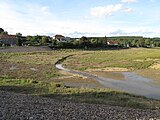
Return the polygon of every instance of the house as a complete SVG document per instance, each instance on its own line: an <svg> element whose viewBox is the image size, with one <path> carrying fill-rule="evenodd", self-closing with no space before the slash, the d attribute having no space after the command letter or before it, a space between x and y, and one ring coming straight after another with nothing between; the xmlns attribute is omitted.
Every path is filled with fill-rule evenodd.
<svg viewBox="0 0 160 120"><path fill-rule="evenodd" d="M119 43L120 42L114 41L107 41L107 45L111 47L118 47Z"/></svg>
<svg viewBox="0 0 160 120"><path fill-rule="evenodd" d="M70 37L66 37L62 35L55 35L54 37L57 41L61 42L65 42L70 41Z"/></svg>
<svg viewBox="0 0 160 120"><path fill-rule="evenodd" d="M16 45L17 41L16 35L10 35L4 34L6 35L0 35L0 46L5 45L5 46L9 46Z"/></svg>
<svg viewBox="0 0 160 120"><path fill-rule="evenodd" d="M62 35L58 35L58 34L54 36L56 40L60 41L65 37Z"/></svg>

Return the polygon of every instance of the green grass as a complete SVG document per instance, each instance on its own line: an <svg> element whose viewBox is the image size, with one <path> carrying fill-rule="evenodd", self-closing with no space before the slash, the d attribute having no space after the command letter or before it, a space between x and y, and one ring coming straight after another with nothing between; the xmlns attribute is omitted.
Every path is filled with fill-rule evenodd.
<svg viewBox="0 0 160 120"><path fill-rule="evenodd" d="M1 77L0 80L0 90L26 94L43 96L44 97L48 97L61 100L67 100L77 102L81 102L99 104L103 104L119 106L135 108L140 108L145 109L149 108L151 109L155 109L158 107L160 107L160 101L153 100L138 96L132 95L127 93L115 91L110 89L90 88L75 88L65 87L62 83L46 82L32 80L18 79L13 79L5 77Z"/></svg>
<svg viewBox="0 0 160 120"><path fill-rule="evenodd" d="M130 70L145 69L149 68L150 66L159 61L160 61L160 49L127 49L129 50L125 50L101 51L89 51L87 52L91 54L83 54L79 55L79 54L70 58L65 61L65 64L68 68L81 70L85 70L88 68L93 69L97 68L114 67L126 68Z"/></svg>
<svg viewBox="0 0 160 120"><path fill-rule="evenodd" d="M53 78L61 76L63 76L55 67L54 65L57 61L58 60L65 56L70 55L70 53L74 52L74 50L59 50L55 51L39 52L32 52L14 53L0 53L0 68L4 68L2 69L0 69L0 75L2 76L7 75L14 78L23 79L30 79L46 81ZM14 68L12 71L11 68Z"/></svg>

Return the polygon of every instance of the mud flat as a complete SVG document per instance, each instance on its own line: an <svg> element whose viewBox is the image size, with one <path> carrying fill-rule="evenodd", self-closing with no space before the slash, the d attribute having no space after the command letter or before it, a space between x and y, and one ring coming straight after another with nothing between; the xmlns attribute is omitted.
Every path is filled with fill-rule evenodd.
<svg viewBox="0 0 160 120"><path fill-rule="evenodd" d="M84 72L77 71L73 70L68 70L70 69L63 68L62 64L56 64L56 68L66 71L71 73L80 75L85 76L90 78L95 79L101 84L105 87L109 88L126 92L131 93L137 95L145 96L146 97L156 99L160 99L160 86L158 85L153 84L153 80L136 74L137 73L131 72L122 72L120 73L124 76L124 80L117 80L105 77L103 77L91 74Z"/></svg>

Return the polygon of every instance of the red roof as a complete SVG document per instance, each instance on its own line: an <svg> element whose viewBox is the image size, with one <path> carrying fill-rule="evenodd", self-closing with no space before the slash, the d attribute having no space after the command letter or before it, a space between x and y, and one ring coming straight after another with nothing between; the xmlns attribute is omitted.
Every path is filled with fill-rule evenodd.
<svg viewBox="0 0 160 120"><path fill-rule="evenodd" d="M116 41L108 41L107 44L110 45L118 45L120 43Z"/></svg>
<svg viewBox="0 0 160 120"><path fill-rule="evenodd" d="M16 35L0 35L0 39L16 39Z"/></svg>
<svg viewBox="0 0 160 120"><path fill-rule="evenodd" d="M55 38L63 38L65 36L61 35L57 35L59 34L55 35Z"/></svg>

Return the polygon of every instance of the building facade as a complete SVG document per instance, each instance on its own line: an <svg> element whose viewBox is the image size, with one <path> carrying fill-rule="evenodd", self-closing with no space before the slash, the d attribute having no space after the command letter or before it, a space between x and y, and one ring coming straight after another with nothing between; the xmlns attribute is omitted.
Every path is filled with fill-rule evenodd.
<svg viewBox="0 0 160 120"><path fill-rule="evenodd" d="M16 35L0 35L0 45L3 46L1 45L7 46L11 46L16 45L17 41L17 39Z"/></svg>

